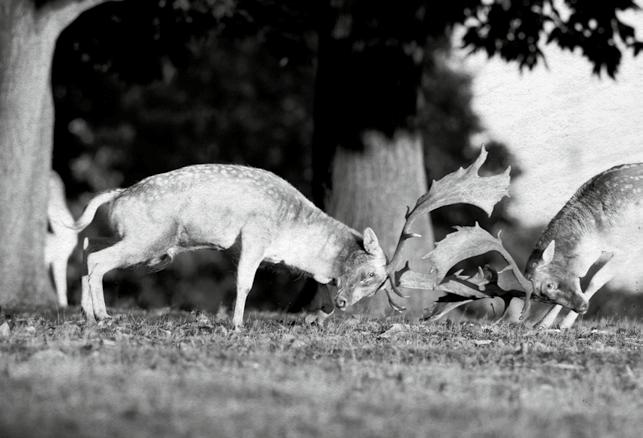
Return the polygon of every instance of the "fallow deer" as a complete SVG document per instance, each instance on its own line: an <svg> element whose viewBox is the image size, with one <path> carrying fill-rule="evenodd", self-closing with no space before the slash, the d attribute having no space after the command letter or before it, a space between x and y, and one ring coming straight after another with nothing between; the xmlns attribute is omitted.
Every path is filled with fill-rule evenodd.
<svg viewBox="0 0 643 438"><path fill-rule="evenodd" d="M528 261L525 273L526 277L533 282L533 294L556 304L537 325L546 329L552 325L563 306L572 309L561 323L560 328L570 328L580 313L586 312L591 298L596 292L622 270L626 264L642 253L643 245L643 162L613 167L593 177L578 190L551 221L540 237ZM583 293L580 282L594 264L600 265Z"/></svg>
<svg viewBox="0 0 643 438"><path fill-rule="evenodd" d="M46 236L45 249L45 263L51 273L58 300L58 305L65 308L68 304L67 295L67 267L69 258L77 244L78 234L75 230L70 229L64 225L73 222L73 218L67 206L65 199L65 187L60 177L55 171L51 171L49 182L49 195L47 209L47 214L49 229Z"/></svg>
<svg viewBox="0 0 643 438"><path fill-rule="evenodd" d="M167 264L177 253L202 248L224 249L237 246L239 250L235 304L233 322L235 329L242 326L245 302L254 280L255 273L261 262L282 263L312 276L318 282L324 284L335 282L338 290L335 303L341 310L374 293L387 281L386 257L373 231L367 227L362 234L325 214L289 183L269 171L237 165L204 164L191 166L149 177L128 188L111 190L100 194L89 202L83 214L72 227L76 231L84 229L92 221L99 206L111 202L109 219L121 239L113 245L86 255L87 272L83 279L81 306L88 320L109 318L104 301L102 281L104 275L113 269L144 263L150 266Z"/></svg>

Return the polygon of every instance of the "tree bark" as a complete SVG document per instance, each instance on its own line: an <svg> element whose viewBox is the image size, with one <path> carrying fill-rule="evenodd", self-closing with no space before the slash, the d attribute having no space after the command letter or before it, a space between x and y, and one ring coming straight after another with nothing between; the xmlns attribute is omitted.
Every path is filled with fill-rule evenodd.
<svg viewBox="0 0 643 438"><path fill-rule="evenodd" d="M48 196L48 179L51 163L53 132L53 105L50 80L50 71L57 38L61 31L84 10L105 0L56 0L39 7L34 0L3 0L0 6L0 206L0 305L33 304L45 304L53 302L54 297L44 265L44 247L46 227L46 207Z"/></svg>
<svg viewBox="0 0 643 438"><path fill-rule="evenodd" d="M406 206L413 206L417 198L428 190L421 137L413 125L418 111L418 100L423 68L422 59L424 47L410 43L406 37L407 24L414 19L413 5L406 5L393 9L374 9L369 1L353 0L330 4L320 12L320 32L314 115L315 130L313 142L314 198L332 216L361 231L368 225L374 229L384 250L391 256L403 225ZM417 232L425 236L407 245L406 258L418 258L433 247L433 234L428 216L425 221L416 222ZM385 294L379 293L358 306L356 310L372 315L382 315L388 308ZM405 304L412 316L422 312L427 298L420 293L409 291L411 298ZM420 271L422 266L412 266Z"/></svg>

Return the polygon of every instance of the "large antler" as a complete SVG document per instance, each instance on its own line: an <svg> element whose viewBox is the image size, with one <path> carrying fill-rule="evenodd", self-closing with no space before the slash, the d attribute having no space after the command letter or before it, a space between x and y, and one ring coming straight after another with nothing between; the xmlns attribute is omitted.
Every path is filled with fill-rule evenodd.
<svg viewBox="0 0 643 438"><path fill-rule="evenodd" d="M472 227L456 227L456 232L450 234L436 245L436 247L422 258L428 260L432 268L431 273L424 278L418 279L417 275L407 277L410 281L406 281L404 272L400 278L400 284L405 287L418 286L436 288L470 301L482 298L501 297L507 303L512 297L519 297L525 300L521 319L525 318L529 311L531 302L532 284L524 275L511 255L503 245L499 234L497 238L482 229L477 223ZM487 253L488 252L497 252L505 259L521 290L504 290L497 285L497 273L490 268L485 269L488 276L464 278L458 275L446 277L445 281L441 281L453 266L462 260ZM489 278L487 283L482 282L481 278ZM454 282L460 286L455 288Z"/></svg>
<svg viewBox="0 0 643 438"><path fill-rule="evenodd" d="M437 320L452 310L463 305L480 299L499 298L504 302L505 312L508 308L510 302L514 297L524 298L525 292L521 290L506 290L499 286L499 273L489 266L482 268L478 267L478 272L474 275L469 277L463 276L459 272L449 276L440 284L439 289L446 293L438 299L428 311L424 318L426 320Z"/></svg>
<svg viewBox="0 0 643 438"><path fill-rule="evenodd" d="M406 241L412 238L423 237L419 234L412 232L411 228L416 219L440 207L453 204L464 203L479 207L490 216L494 207L504 196L508 196L508 189L510 181L510 166L501 174L488 177L480 177L477 173L486 160L488 153L483 146L478 157L472 165L466 168L461 168L432 183L429 192L419 198L412 210L408 206L405 216L405 223L394 252L387 267L388 279L391 285L391 289L400 297L407 298L399 290L398 285L403 278L409 280L401 286L419 289L434 289L440 280L431 274L423 274L411 271L408 267L408 262L402 270L398 271ZM389 294L389 303L393 302Z"/></svg>

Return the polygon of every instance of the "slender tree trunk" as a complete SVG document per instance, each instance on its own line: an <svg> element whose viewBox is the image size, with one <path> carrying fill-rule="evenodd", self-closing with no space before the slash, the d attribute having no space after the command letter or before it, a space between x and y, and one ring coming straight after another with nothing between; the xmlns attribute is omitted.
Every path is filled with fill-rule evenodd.
<svg viewBox="0 0 643 438"><path fill-rule="evenodd" d="M62 30L85 9L101 2L97 0L58 0L47 3L30 0L1 0L0 9L0 305L23 303L43 304L53 302L54 296L44 267L44 247L46 227L46 207L48 195L48 176L50 172L53 135L53 106L50 81L50 71L57 37Z"/></svg>
<svg viewBox="0 0 643 438"><path fill-rule="evenodd" d="M332 216L361 231L367 226L373 227L384 250L391 255L402 228L406 206L413 206L417 198L428 190L421 137L412 126L417 113L418 94L422 75L423 48L404 41L407 23L414 18L412 6L402 6L395 10L374 10L368 1L355 0L329 5L320 15L319 53L315 99L315 133L313 143L314 177L314 197ZM408 258L418 258L432 248L433 236L428 216L425 221L416 221L416 231L424 236L406 247ZM385 295L381 293L364 301L356 310L373 315L384 314L388 308ZM405 303L412 315L420 314L427 298L417 292ZM420 271L422 266L413 266Z"/></svg>

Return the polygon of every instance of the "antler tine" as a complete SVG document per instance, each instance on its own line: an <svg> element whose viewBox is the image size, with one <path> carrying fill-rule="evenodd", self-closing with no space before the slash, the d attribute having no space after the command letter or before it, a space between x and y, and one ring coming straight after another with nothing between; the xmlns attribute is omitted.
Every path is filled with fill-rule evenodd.
<svg viewBox="0 0 643 438"><path fill-rule="evenodd" d="M463 203L479 207L490 216L494 207L503 197L508 195L508 189L510 180L509 167L501 174L482 178L478 173L488 154L483 146L477 159L468 167L459 169L432 183L429 191L418 198L413 209L407 206L405 216L405 222L401 232L392 256L386 267L387 276L391 283L391 290L398 295L402 296L400 291L396 289L396 279L398 267L401 263L402 251L407 240L421 236L420 234L412 232L411 228L415 220L435 209L447 205ZM428 274L425 278L415 278L414 285L425 285L429 288L433 288L447 273L448 269L438 270L433 260L432 274ZM515 271L518 278L521 274L512 258L505 252L503 256L508 256L507 260ZM530 290L529 283L521 277L521 284L526 290ZM434 248L433 252L440 247L445 251L450 248L449 243ZM450 267L450 262L457 257L452 256L446 258Z"/></svg>
<svg viewBox="0 0 643 438"><path fill-rule="evenodd" d="M412 238L419 238L423 235L409 231L410 227L418 216L417 212L418 208L421 204L421 198L416 202L416 206L412 209L408 206L406 207L405 218L405 222L392 257L386 267L387 273L387 278L390 285L390 290L398 296L404 299L408 299L408 296L403 294L396 283L395 274L397 267L401 261L402 250L406 241ZM387 287L386 291L389 304L391 308L398 312L406 311L406 308L395 303L392 298L389 290Z"/></svg>
<svg viewBox="0 0 643 438"><path fill-rule="evenodd" d="M497 250L507 262L510 268L513 272L516 278L522 287L527 291L532 289L532 282L525 277L522 273L522 270L518 266L516 262L509 252L505 248L502 244L498 245ZM501 242L501 235L499 232L497 239Z"/></svg>
<svg viewBox="0 0 643 438"><path fill-rule="evenodd" d="M519 320L521 321L525 321L529 314L531 306L531 296L533 292L533 283L525 277L512 256L504 247L503 245L499 245L497 249L498 251L507 262L521 286L524 290L525 294L524 301L525 302ZM500 242L500 232L498 235L498 239Z"/></svg>
<svg viewBox="0 0 643 438"><path fill-rule="evenodd" d="M402 231L395 247L395 250L387 267L387 270L391 276L400 263L402 255L402 248L404 248L404 244L407 240L423 236L422 235L411 231L411 226L415 220L426 210L422 208L427 199L426 194L419 198L412 210L407 204L406 208L404 227L402 227ZM394 279L391 277L391 283L394 283Z"/></svg>
<svg viewBox="0 0 643 438"><path fill-rule="evenodd" d="M394 310L397 312L402 312L406 310L407 309L403 306L396 304L393 300L388 289L386 289L386 293L388 301L389 306Z"/></svg>
<svg viewBox="0 0 643 438"><path fill-rule="evenodd" d="M409 298L409 296L403 294L398 286L396 285L392 274L388 277L389 282L391 286L391 290L398 296L405 299Z"/></svg>

